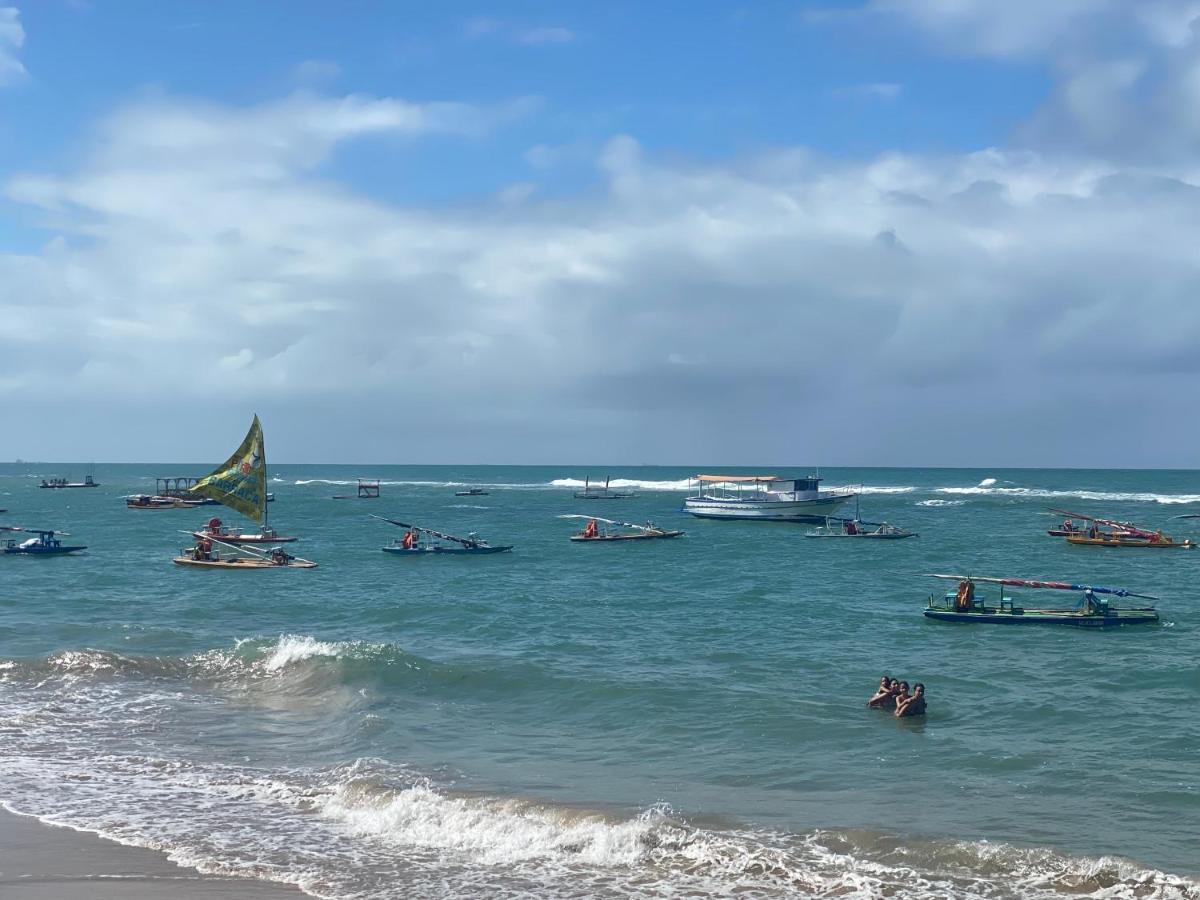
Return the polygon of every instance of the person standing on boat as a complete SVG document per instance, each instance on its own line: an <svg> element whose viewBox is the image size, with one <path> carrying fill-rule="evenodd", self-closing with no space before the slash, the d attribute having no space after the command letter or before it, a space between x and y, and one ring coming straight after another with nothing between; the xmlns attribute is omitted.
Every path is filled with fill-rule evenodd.
<svg viewBox="0 0 1200 900"><path fill-rule="evenodd" d="M894 716L899 717L912 717L924 715L926 711L926 702L924 696L925 689L923 683L915 683L913 696L898 700Z"/></svg>
<svg viewBox="0 0 1200 900"><path fill-rule="evenodd" d="M590 519L587 523L583 531L582 536L585 538L594 538L598 536L598 527L596 519Z"/></svg>
<svg viewBox="0 0 1200 900"><path fill-rule="evenodd" d="M418 533L414 530L409 530L404 536L402 542L403 549L408 550L412 550L416 548L418 541Z"/></svg>

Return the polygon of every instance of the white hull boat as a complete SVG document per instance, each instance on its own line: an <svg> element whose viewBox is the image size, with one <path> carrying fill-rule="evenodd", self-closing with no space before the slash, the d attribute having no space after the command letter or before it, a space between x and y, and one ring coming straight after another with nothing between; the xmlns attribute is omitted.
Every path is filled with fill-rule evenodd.
<svg viewBox="0 0 1200 900"><path fill-rule="evenodd" d="M856 494L819 491L820 477L814 476L798 479L780 479L774 476L735 476L701 475L696 478L699 486L695 493L684 500L683 510L700 518L806 522L823 521L845 503L855 498Z"/></svg>

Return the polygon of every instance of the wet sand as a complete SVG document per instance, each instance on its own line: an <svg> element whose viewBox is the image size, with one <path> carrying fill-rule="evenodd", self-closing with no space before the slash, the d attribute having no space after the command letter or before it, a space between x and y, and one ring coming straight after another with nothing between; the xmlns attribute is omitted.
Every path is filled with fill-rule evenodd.
<svg viewBox="0 0 1200 900"><path fill-rule="evenodd" d="M0 809L0 896L7 900L146 900L170 897L174 900L201 900L205 898L301 898L305 895L293 887L264 882L199 874L195 870L178 866L156 851L126 846L86 833L42 824L32 817L18 816Z"/></svg>

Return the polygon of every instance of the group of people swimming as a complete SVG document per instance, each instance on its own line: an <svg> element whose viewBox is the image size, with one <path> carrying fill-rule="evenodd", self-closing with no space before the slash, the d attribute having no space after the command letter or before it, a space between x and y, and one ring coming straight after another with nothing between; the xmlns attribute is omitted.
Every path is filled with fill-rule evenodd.
<svg viewBox="0 0 1200 900"><path fill-rule="evenodd" d="M907 717L920 716L926 714L925 689L923 683L915 683L910 694L909 682L896 680L885 674L881 678L878 690L867 702L868 708L892 711L895 717Z"/></svg>

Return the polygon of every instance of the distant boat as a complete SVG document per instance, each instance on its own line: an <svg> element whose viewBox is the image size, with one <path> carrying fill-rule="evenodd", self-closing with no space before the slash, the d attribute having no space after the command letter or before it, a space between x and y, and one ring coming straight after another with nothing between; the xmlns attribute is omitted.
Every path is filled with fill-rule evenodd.
<svg viewBox="0 0 1200 900"><path fill-rule="evenodd" d="M853 518L826 517L823 525L806 533L806 537L815 538L855 538L873 540L895 540L918 536L918 533L905 530L886 522L879 523L862 521L859 516L859 495L855 494L855 513Z"/></svg>
<svg viewBox="0 0 1200 900"><path fill-rule="evenodd" d="M396 555L484 555L508 552L514 548L510 545L502 546L494 546L481 539L473 531L465 538L452 535L431 529L371 514L374 517L407 530L406 534L389 545L381 548L383 552ZM442 541L450 542L445 545Z"/></svg>
<svg viewBox="0 0 1200 900"><path fill-rule="evenodd" d="M126 498L127 508L149 510L178 509L196 508L204 505L208 505L209 501L200 499L192 500L187 500L172 496L138 494Z"/></svg>
<svg viewBox="0 0 1200 900"><path fill-rule="evenodd" d="M101 486L94 481L93 475L88 474L85 478L83 482L69 482L64 478L59 478L43 479L38 487L45 489L91 488Z"/></svg>
<svg viewBox="0 0 1200 900"><path fill-rule="evenodd" d="M63 555L85 550L86 546L65 546L58 538L70 536L65 532L51 530L8 527L2 530L13 532L23 532L37 536L20 542L15 539L8 539L2 548L5 555L19 555L42 556Z"/></svg>
<svg viewBox="0 0 1200 900"><path fill-rule="evenodd" d="M472 488L455 492L455 496L463 497L474 496L488 496L489 492L482 489L483 488Z"/></svg>
<svg viewBox="0 0 1200 900"><path fill-rule="evenodd" d="M357 482L357 491L356 495L334 495L332 499L342 500L345 499L378 499L380 496L380 481L376 479L365 479L359 478Z"/></svg>
<svg viewBox="0 0 1200 900"><path fill-rule="evenodd" d="M572 542L581 543L629 541L639 541L674 538L685 535L685 531L661 529L649 521L643 525L578 514L567 514L558 517L566 519L580 519L587 520L583 530L568 539ZM618 528L630 528L632 532L619 531Z"/></svg>
<svg viewBox="0 0 1200 900"><path fill-rule="evenodd" d="M684 500L683 511L702 518L783 521L820 522L857 494L819 491L820 476L812 475L798 479L782 479L773 475L697 475L692 481L696 482L695 493Z"/></svg>
<svg viewBox="0 0 1200 900"><path fill-rule="evenodd" d="M1019 579L934 574L928 577L959 582L956 590L948 592L942 597L930 596L924 617L936 620L965 623L1008 624L1058 624L1085 627L1104 627L1156 623L1160 618L1154 607L1117 607L1109 604L1108 595L1153 600L1158 598L1118 589L1059 582L1050 582ZM1012 597L1005 597L1004 586L1024 588L1075 591L1082 595L1073 607L1037 608L1016 605ZM998 597L991 603L975 594L976 583L999 585Z"/></svg>
<svg viewBox="0 0 1200 900"><path fill-rule="evenodd" d="M1052 535L1058 530L1071 545L1131 548L1160 549L1193 549L1197 545L1189 539L1178 541L1159 530L1150 530L1131 523L1082 515L1055 509L1051 511L1068 517L1062 528L1049 531ZM1074 526L1074 518L1091 524L1085 528Z"/></svg>
<svg viewBox="0 0 1200 900"><path fill-rule="evenodd" d="M593 500L605 499L609 500L633 498L638 495L634 492L610 490L610 477L606 476L603 489L590 486L590 478L585 476L585 486L583 491L577 491L573 493L574 498Z"/></svg>
<svg viewBox="0 0 1200 900"><path fill-rule="evenodd" d="M229 459L207 476L196 480L187 490L189 495L212 499L263 525L263 534L247 536L253 540L225 540L218 536L221 527L219 519L209 520L210 531L188 532L197 540L193 547L184 549L173 561L176 565L206 568L241 569L292 568L316 569L315 562L290 555L281 546L265 551L242 545L263 542L255 539L271 533L268 523L266 479L265 445L259 420L256 414L245 437ZM225 556L214 545L226 548ZM271 543L284 542L277 537Z"/></svg>

